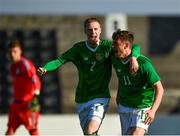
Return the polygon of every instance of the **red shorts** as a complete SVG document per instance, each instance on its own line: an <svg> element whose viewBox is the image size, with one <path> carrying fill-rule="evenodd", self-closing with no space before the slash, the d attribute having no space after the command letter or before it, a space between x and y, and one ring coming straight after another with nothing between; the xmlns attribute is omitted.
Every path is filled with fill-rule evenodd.
<svg viewBox="0 0 180 136"><path fill-rule="evenodd" d="M28 103L14 103L10 105L9 116L8 127L9 129L13 129L15 131L20 125L24 125L27 129L29 131L36 129L37 131L37 127L39 118L39 112L33 112L28 109Z"/></svg>

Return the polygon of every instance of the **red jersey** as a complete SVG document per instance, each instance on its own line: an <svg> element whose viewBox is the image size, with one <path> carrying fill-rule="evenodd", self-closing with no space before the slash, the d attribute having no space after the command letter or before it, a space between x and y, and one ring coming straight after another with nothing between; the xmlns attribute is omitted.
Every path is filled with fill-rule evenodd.
<svg viewBox="0 0 180 136"><path fill-rule="evenodd" d="M14 96L14 100L17 100L27 102L31 101L34 95L35 90L38 89L40 92L41 83L39 78L36 73L36 70L32 62L27 59L23 57L20 58L22 59L18 62L11 65L11 73L13 81Z"/></svg>

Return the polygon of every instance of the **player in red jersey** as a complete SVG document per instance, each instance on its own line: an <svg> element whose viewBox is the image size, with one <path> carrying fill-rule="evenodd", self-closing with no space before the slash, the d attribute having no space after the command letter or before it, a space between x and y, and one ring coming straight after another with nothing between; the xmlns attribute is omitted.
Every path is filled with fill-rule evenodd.
<svg viewBox="0 0 180 136"><path fill-rule="evenodd" d="M20 125L24 125L29 132L30 135L39 135L38 126L37 128L39 116L39 111L40 107L38 101L38 96L40 92L41 84L39 77L36 74L36 70L34 66L31 61L27 59L22 56L22 44L17 40L14 41L10 42L9 46L10 52L10 56L13 63L11 66L10 70L13 82L13 91L14 89L13 95L14 93L13 98L14 98L13 102L10 106L9 110L8 127L6 134L7 135L13 135L17 129Z"/></svg>

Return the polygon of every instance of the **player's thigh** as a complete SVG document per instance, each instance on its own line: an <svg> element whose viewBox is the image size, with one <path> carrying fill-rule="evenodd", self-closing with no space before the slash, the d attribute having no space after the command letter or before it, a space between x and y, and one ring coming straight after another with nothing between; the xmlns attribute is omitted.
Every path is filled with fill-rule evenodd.
<svg viewBox="0 0 180 136"><path fill-rule="evenodd" d="M105 115L106 108L105 108L106 106L102 104L96 103L97 104L93 104L87 107L86 108L85 110L79 113L80 120L83 121L83 119L86 123L90 121L90 120L94 120L100 123L103 118L104 118L104 113Z"/></svg>
<svg viewBox="0 0 180 136"><path fill-rule="evenodd" d="M21 114L21 119L23 123L28 130L37 129L37 127L39 119L39 112L33 112L29 110L26 111L25 110L23 114Z"/></svg>
<svg viewBox="0 0 180 136"><path fill-rule="evenodd" d="M96 132L98 132L98 130L100 126L101 122L100 122L96 120L91 119L88 123L86 127L86 131L85 129L86 134L92 134Z"/></svg>
<svg viewBox="0 0 180 136"><path fill-rule="evenodd" d="M12 131L16 131L16 130L21 124L21 120L18 114L19 110L18 112L18 107L17 106L19 105L13 104L12 103L9 109L8 118L8 128L12 130Z"/></svg>
<svg viewBox="0 0 180 136"><path fill-rule="evenodd" d="M107 112L108 104L106 103L93 103L90 105L88 105L84 107L84 109L79 112L79 116L81 124L82 129L83 128L87 128L87 124L89 124L92 119L94 123L95 120L98 124L102 124L101 123L104 117L106 110ZM93 123L92 123L90 124L95 124Z"/></svg>
<svg viewBox="0 0 180 136"><path fill-rule="evenodd" d="M102 121L104 118L106 110L106 105L105 105L101 103L96 103L89 107L90 110L89 111L87 120L85 126L86 130L88 133L89 134L93 134L91 133L97 132L102 122Z"/></svg>
<svg viewBox="0 0 180 136"><path fill-rule="evenodd" d="M133 128L137 128L139 130L138 128L141 128L146 131L148 130L149 124L145 124L146 117L147 115L146 116L146 111L150 109L149 108L145 108L143 109L139 109L133 112L131 120L132 120L131 123L130 127Z"/></svg>
<svg viewBox="0 0 180 136"><path fill-rule="evenodd" d="M123 135L127 134L129 128L131 123L131 114L127 112L123 112L125 113L119 113L121 128L121 130Z"/></svg>

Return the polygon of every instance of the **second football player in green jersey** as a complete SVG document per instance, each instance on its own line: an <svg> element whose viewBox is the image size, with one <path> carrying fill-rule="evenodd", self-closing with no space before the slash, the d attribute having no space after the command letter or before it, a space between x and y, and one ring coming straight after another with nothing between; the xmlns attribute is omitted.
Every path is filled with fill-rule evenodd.
<svg viewBox="0 0 180 136"><path fill-rule="evenodd" d="M117 31L113 33L113 45L115 53L112 59L112 63L114 67L117 74L118 80L118 91L117 98L118 110L120 117L122 129L122 135L144 135L147 131L150 124L154 119L157 110L161 102L164 90L159 77L154 67L151 62L146 56L140 55L137 59L139 66L139 68L137 72L133 74L129 72L130 64L130 59L132 51L132 47L134 40L134 36L132 32L126 31L117 30Z"/></svg>
<svg viewBox="0 0 180 136"><path fill-rule="evenodd" d="M136 74L131 74L129 71L130 64L129 60L124 61L122 60L120 61L117 57L113 57L112 62L116 72L119 80L117 81L119 82L117 99L117 103L119 103L123 105L128 107L139 108L143 108L150 107L153 105L155 92L153 87L152 87L156 82L160 81L160 78L153 66L150 60L146 57L142 55L137 59L139 65L139 69Z"/></svg>

